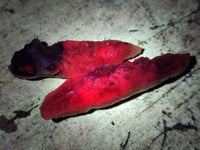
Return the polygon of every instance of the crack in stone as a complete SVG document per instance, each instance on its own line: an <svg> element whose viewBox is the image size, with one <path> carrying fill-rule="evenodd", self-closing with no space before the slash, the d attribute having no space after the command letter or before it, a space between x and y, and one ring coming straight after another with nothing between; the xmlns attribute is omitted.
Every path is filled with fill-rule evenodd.
<svg viewBox="0 0 200 150"><path fill-rule="evenodd" d="M17 111L13 111L14 114L15 112L15 116L13 118L9 119L8 119L3 115L0 116L0 130L2 130L6 132L7 133L11 133L16 131L17 129L17 124L15 122L16 119L26 118L27 116L31 115L31 111L37 107L39 106L37 105L35 106L34 107L27 111L23 111L21 110Z"/></svg>
<svg viewBox="0 0 200 150"><path fill-rule="evenodd" d="M198 129L196 126L192 125L189 123L184 125L184 124L179 123L179 122L172 126L168 126L167 128L167 124L166 120L163 120L163 132L162 132L157 136L154 138L153 138L151 143L147 148L149 149L154 142L161 136L164 135L161 145L161 146L160 150L163 150L167 137L167 133L170 131L178 130L183 132L193 129L191 130L195 130L197 133Z"/></svg>
<svg viewBox="0 0 200 150"><path fill-rule="evenodd" d="M198 91L197 91L193 93L187 98L182 102L178 104L179 105L175 107L174 110L178 109L179 108L184 104L186 103L193 98Z"/></svg>
<svg viewBox="0 0 200 150"><path fill-rule="evenodd" d="M156 33L144 41L147 41L151 39L152 38L153 38L167 30L172 26L172 27L179 23L184 19L191 16L192 15L199 12L200 8L200 3L198 7L198 8L186 15L177 20L178 21L173 22L169 22L168 25L167 27L166 25L166 28Z"/></svg>
<svg viewBox="0 0 200 150"><path fill-rule="evenodd" d="M150 104L152 105L150 105L140 112L140 113L135 116L135 118L138 118L139 117L145 112L149 109L155 104L169 93L179 85L180 85L180 83L170 88L167 92L162 95L152 103Z"/></svg>
<svg viewBox="0 0 200 150"><path fill-rule="evenodd" d="M121 150L124 150L126 147L128 143L130 137L130 133L132 132L128 132L128 135L126 140L124 144L122 142L120 145Z"/></svg>

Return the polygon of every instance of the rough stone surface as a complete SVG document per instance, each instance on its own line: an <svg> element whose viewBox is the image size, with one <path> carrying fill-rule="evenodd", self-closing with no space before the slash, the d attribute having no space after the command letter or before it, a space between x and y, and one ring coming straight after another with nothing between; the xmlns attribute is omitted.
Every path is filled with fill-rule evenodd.
<svg viewBox="0 0 200 150"><path fill-rule="evenodd" d="M58 1L48 0L0 0L0 76L0 150L59 150L63 149L68 150L125 150L166 150L171 149L190 150L199 150L200 144L200 64L200 1L198 0L151 0L147 1L125 0L102 0L98 1L90 0L62 0ZM147 56L151 58L168 52L173 53L179 53L188 52L196 58L196 63L191 71L176 80L139 95L134 96L117 106L106 109L98 110L88 114L76 117L72 117L59 122L47 121L43 120L40 115L39 108L45 96L51 91L65 81L61 79L45 79L37 81L30 81L17 79L12 76L7 67L15 51L20 49L34 38L38 38L52 44L58 41L65 40L93 40L116 39L142 46L145 50L142 56Z"/></svg>

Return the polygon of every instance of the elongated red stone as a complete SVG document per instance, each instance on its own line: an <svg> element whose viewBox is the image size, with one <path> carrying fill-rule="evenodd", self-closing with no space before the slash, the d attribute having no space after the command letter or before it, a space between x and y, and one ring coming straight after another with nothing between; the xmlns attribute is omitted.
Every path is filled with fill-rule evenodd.
<svg viewBox="0 0 200 150"><path fill-rule="evenodd" d="M12 72L14 76L23 79L34 79L46 77L71 78L75 76L83 73L93 68L94 67L101 66L105 64L116 64L135 56L141 53L142 48L129 43L124 42L115 40L97 41L72 41L70 40L59 42L49 47L46 42L42 42L38 39L34 39L33 41L28 44L26 44L24 48L19 51L15 52L13 57L9 66L10 71Z"/></svg>
<svg viewBox="0 0 200 150"><path fill-rule="evenodd" d="M60 55L62 55L62 59L60 64L59 69L60 72L58 76L62 78L74 77L75 76L90 70L91 69L95 67L101 66L105 64L116 64L120 63L125 60L135 56L141 53L142 49L143 48L128 43L116 40L106 40L104 41L69 41L61 42L64 47L63 53Z"/></svg>
<svg viewBox="0 0 200 150"><path fill-rule="evenodd" d="M167 54L160 56L156 57L151 60L145 57L138 58L133 62L125 62L115 65L109 65L109 64L99 67L93 69L83 74L72 79L69 79L66 81L58 88L46 96L40 108L41 115L45 120L49 120L49 119L67 116L71 116L82 113L87 112L92 109L96 109L105 107L113 104L123 99L124 98L146 90L159 84L169 78L176 76L185 70L190 60L190 56L187 52L186 54Z"/></svg>

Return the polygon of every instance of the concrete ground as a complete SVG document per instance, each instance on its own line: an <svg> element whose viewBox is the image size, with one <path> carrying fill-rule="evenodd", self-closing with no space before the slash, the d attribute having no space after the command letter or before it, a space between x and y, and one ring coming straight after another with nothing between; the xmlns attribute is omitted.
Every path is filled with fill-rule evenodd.
<svg viewBox="0 0 200 150"><path fill-rule="evenodd" d="M200 150L200 61L200 0L151 0L147 1L129 0L62 0L58 1L48 0L0 0L0 7L0 91L0 150L109 150L196 150ZM196 63L189 72L172 82L163 85L159 87L132 98L117 106L107 109L97 110L92 113L76 117L69 118L57 123L51 120L47 122L41 118L39 108L45 96L51 91L59 86L65 80L61 79L45 79L37 81L30 81L17 79L10 72L7 67L15 51L20 49L34 38L38 38L45 41L50 44L63 40L94 40L115 39L124 41L139 45L145 49L144 53L140 56L146 56L150 58L166 53L179 53L188 52L196 58Z"/></svg>

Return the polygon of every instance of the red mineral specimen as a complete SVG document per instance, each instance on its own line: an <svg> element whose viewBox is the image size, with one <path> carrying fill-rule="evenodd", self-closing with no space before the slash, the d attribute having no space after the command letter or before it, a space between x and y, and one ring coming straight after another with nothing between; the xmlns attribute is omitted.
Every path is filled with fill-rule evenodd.
<svg viewBox="0 0 200 150"><path fill-rule="evenodd" d="M90 70L91 69L95 67L104 65L105 64L116 64L120 63L125 60L135 56L141 53L142 49L143 48L125 42L114 40L108 40L104 41L95 41L97 42L89 41L69 41L61 42L64 47L64 50L62 54L62 58L59 69L60 70L59 77L64 78L73 77L80 74Z"/></svg>
<svg viewBox="0 0 200 150"><path fill-rule="evenodd" d="M125 60L135 56L141 53L142 48L125 42L115 40L97 41L96 42L92 41L74 41L66 40L68 41L59 42L50 46L48 46L46 42L42 42L38 39L34 39L33 41L28 44L26 44L24 48L19 51L15 52L13 57L9 66L10 71L12 72L14 76L23 79L34 79L47 77L70 78L83 73L93 68L94 67L101 66L105 64L116 64L120 63Z"/></svg>
<svg viewBox="0 0 200 150"><path fill-rule="evenodd" d="M118 64L113 65L107 64L100 67L95 68L81 75L75 77L66 81L58 88L46 96L40 108L41 114L44 119L47 120L60 117L71 116L78 114L87 112L92 109L96 109L105 107L113 104L127 97L146 90L155 86L169 78L174 77L184 71L188 64L190 60L190 56L187 52L186 54L165 54L165 55L156 57L151 60L145 57L141 57L133 62L129 62L129 61ZM102 57L107 57L103 51ZM101 53L100 49L98 52ZM81 59L77 58L78 59L81 61Z"/></svg>

